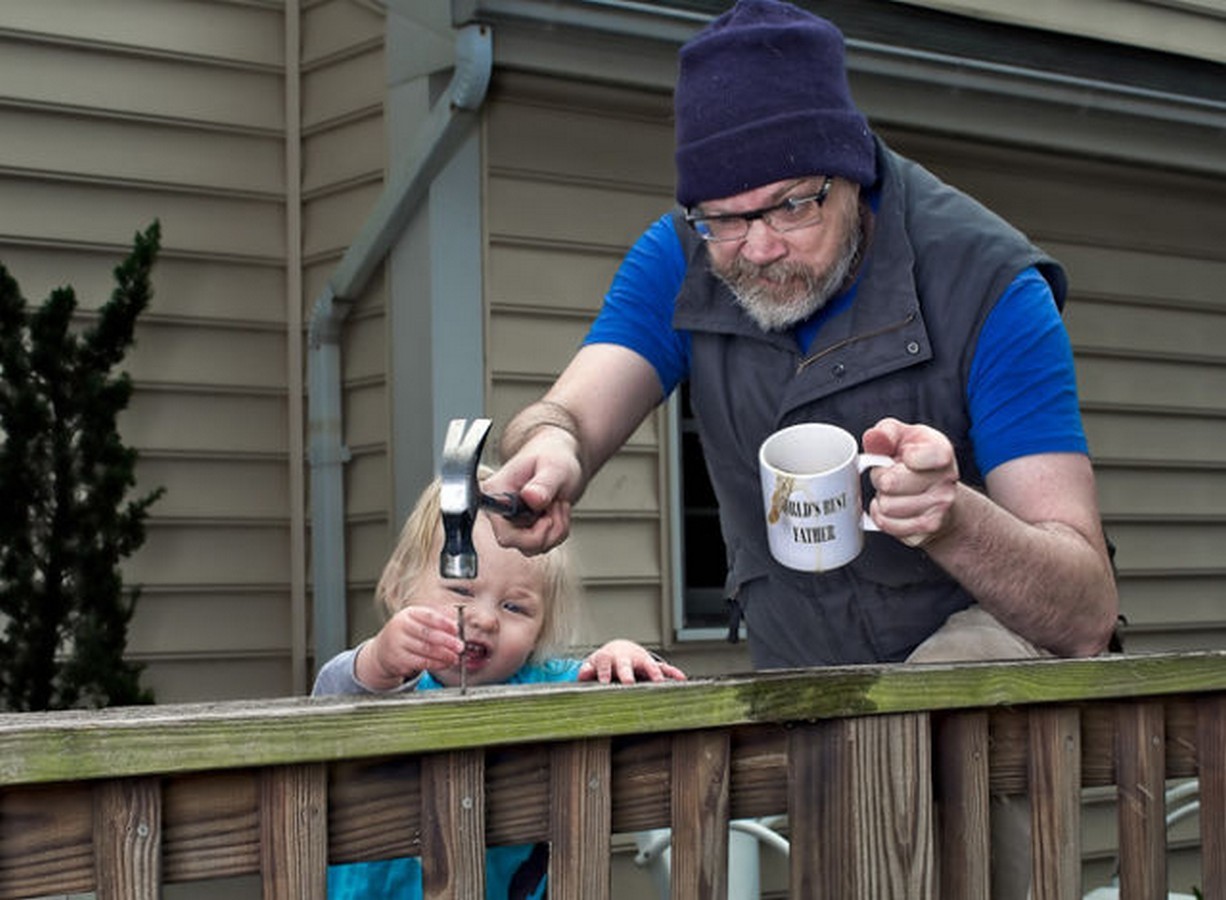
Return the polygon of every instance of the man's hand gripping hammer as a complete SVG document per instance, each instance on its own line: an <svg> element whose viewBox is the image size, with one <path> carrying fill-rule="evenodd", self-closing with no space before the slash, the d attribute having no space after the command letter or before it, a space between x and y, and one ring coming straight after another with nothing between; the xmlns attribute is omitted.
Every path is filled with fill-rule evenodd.
<svg viewBox="0 0 1226 900"><path fill-rule="evenodd" d="M440 503L444 535L440 561L440 574L442 578L469 579L476 577L478 565L477 555L472 540L472 531L478 509L485 508L510 519L530 523L540 515L524 504L516 493L493 496L480 492L477 475L482 451L491 426L491 419L474 419L470 426L466 419L453 419L449 424L442 453Z"/></svg>

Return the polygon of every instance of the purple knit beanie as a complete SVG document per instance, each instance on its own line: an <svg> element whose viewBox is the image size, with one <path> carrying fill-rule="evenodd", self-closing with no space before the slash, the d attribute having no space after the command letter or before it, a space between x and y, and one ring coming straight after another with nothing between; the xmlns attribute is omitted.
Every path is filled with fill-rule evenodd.
<svg viewBox="0 0 1226 900"><path fill-rule="evenodd" d="M687 208L706 200L728 197L784 179L816 175L836 175L867 186L875 181L875 151L867 121L851 99L844 63L844 35L831 22L779 0L739 0L734 7L711 22L681 48L675 97L677 201Z"/></svg>

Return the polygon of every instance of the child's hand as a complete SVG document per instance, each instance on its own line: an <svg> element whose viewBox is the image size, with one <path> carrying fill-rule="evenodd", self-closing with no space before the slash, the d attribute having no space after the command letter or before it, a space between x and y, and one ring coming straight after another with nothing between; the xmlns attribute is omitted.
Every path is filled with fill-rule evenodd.
<svg viewBox="0 0 1226 900"><path fill-rule="evenodd" d="M456 665L465 645L459 640L456 619L428 606L407 606L386 622L377 635L360 649L355 666L358 679L371 690L393 690L425 669L441 669Z"/></svg>
<svg viewBox="0 0 1226 900"><path fill-rule="evenodd" d="M642 680L657 682L667 680L684 681L686 677L682 670L654 656L643 647L629 640L620 639L609 642L588 656L581 665L578 675L578 681L596 681L606 684L614 680L627 684Z"/></svg>

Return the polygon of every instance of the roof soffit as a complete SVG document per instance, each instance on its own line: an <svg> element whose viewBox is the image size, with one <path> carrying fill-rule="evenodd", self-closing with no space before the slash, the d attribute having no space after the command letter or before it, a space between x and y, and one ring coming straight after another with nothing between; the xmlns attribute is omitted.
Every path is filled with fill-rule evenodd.
<svg viewBox="0 0 1226 900"><path fill-rule="evenodd" d="M1215 173L1226 171L1226 65L1128 45L926 8L896 0L798 0L799 4L838 23L847 36L848 67L856 97L874 123L980 132L1008 140L1150 161ZM679 45L728 4L728 0L676 0L652 3L633 0L451 0L454 25L480 20L495 26L495 67L671 91ZM988 122L970 121L972 115L1001 118L997 131ZM1173 3L1177 0L1102 0L1117 3ZM1144 136L1144 145L1127 146L1133 133Z"/></svg>

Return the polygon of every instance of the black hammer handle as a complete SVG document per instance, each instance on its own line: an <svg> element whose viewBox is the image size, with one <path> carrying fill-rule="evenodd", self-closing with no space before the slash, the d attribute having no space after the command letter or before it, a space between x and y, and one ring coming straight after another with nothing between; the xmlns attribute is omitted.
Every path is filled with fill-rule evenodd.
<svg viewBox="0 0 1226 900"><path fill-rule="evenodd" d="M493 495L480 493L480 503L482 507L497 513L510 520L522 524L530 524L539 518L539 513L527 506L518 494L508 493Z"/></svg>

